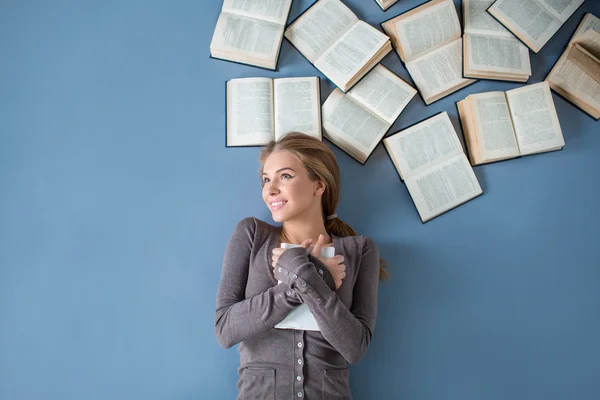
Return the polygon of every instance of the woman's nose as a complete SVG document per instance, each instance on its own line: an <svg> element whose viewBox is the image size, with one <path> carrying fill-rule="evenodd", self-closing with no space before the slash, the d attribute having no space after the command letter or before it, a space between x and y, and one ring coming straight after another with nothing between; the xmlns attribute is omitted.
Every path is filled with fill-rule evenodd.
<svg viewBox="0 0 600 400"><path fill-rule="evenodd" d="M273 180L266 184L268 185L267 189L270 194L275 194L279 193L278 185Z"/></svg>

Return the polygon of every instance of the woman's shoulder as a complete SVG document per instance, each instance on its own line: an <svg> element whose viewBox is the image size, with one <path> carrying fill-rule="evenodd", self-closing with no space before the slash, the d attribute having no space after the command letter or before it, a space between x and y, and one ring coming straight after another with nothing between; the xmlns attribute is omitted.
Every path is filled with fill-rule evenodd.
<svg viewBox="0 0 600 400"><path fill-rule="evenodd" d="M235 231L238 232L245 232L253 236L257 234L265 235L269 235L273 233L276 233L279 228L257 218L253 217L246 217L241 220L236 224Z"/></svg>
<svg viewBox="0 0 600 400"><path fill-rule="evenodd" d="M371 237L362 235L355 236L338 237L338 239L342 244L343 247L348 250L363 253L368 250L377 249L377 246L375 242Z"/></svg>

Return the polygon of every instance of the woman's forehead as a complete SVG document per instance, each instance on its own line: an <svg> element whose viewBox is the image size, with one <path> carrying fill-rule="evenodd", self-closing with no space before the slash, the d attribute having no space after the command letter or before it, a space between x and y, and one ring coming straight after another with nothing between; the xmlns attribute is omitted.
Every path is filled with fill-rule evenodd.
<svg viewBox="0 0 600 400"><path fill-rule="evenodd" d="M297 171L300 168L304 168L303 164L297 156L292 153L288 151L283 150L272 153L266 160L264 164L263 171L267 173L286 167L291 168Z"/></svg>

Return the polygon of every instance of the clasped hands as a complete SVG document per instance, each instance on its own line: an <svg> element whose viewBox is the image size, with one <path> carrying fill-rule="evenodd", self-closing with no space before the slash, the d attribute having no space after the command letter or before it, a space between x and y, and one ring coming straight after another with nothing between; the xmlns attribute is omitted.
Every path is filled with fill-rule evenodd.
<svg viewBox="0 0 600 400"><path fill-rule="evenodd" d="M343 263L345 257L341 255L336 255L331 258L321 258L320 256L323 245L325 240L323 235L320 235L315 245L311 247L312 239L308 239L302 242L300 246L311 252L309 254L318 259L327 269L334 279L336 290L341 286L343 280L346 276L346 267ZM272 252L272 266L275 271L279 257L287 249L279 248L274 248Z"/></svg>

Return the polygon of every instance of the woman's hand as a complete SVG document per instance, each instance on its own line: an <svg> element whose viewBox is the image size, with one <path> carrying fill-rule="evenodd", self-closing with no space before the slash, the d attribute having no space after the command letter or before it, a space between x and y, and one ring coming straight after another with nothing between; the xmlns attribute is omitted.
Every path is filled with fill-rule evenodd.
<svg viewBox="0 0 600 400"><path fill-rule="evenodd" d="M324 236L320 235L316 244L311 248L312 239L308 239L302 242L300 246L310 251L310 253L313 257L318 258L321 263L326 267L334 279L336 290L341 286L343 280L346 276L346 267L343 263L345 257L341 255L336 255L331 258L321 258L320 255L324 240ZM279 257L287 249L279 248L274 248L272 251L272 261L273 273L275 271Z"/></svg>
<svg viewBox="0 0 600 400"><path fill-rule="evenodd" d="M273 272L275 272L275 268L276 268L278 260L280 256L286 249L278 247L277 247L272 250L272 262ZM299 246L306 248L310 247L309 246L312 241L312 239L307 239Z"/></svg>
<svg viewBox="0 0 600 400"><path fill-rule="evenodd" d="M324 264L334 279L336 290L341 286L343 280L346 276L346 267L343 263L345 257L341 255L336 255L331 258L321 258L320 256L323 245L324 240L324 236L320 235L318 239L311 252L311 256L318 258L321 263Z"/></svg>

